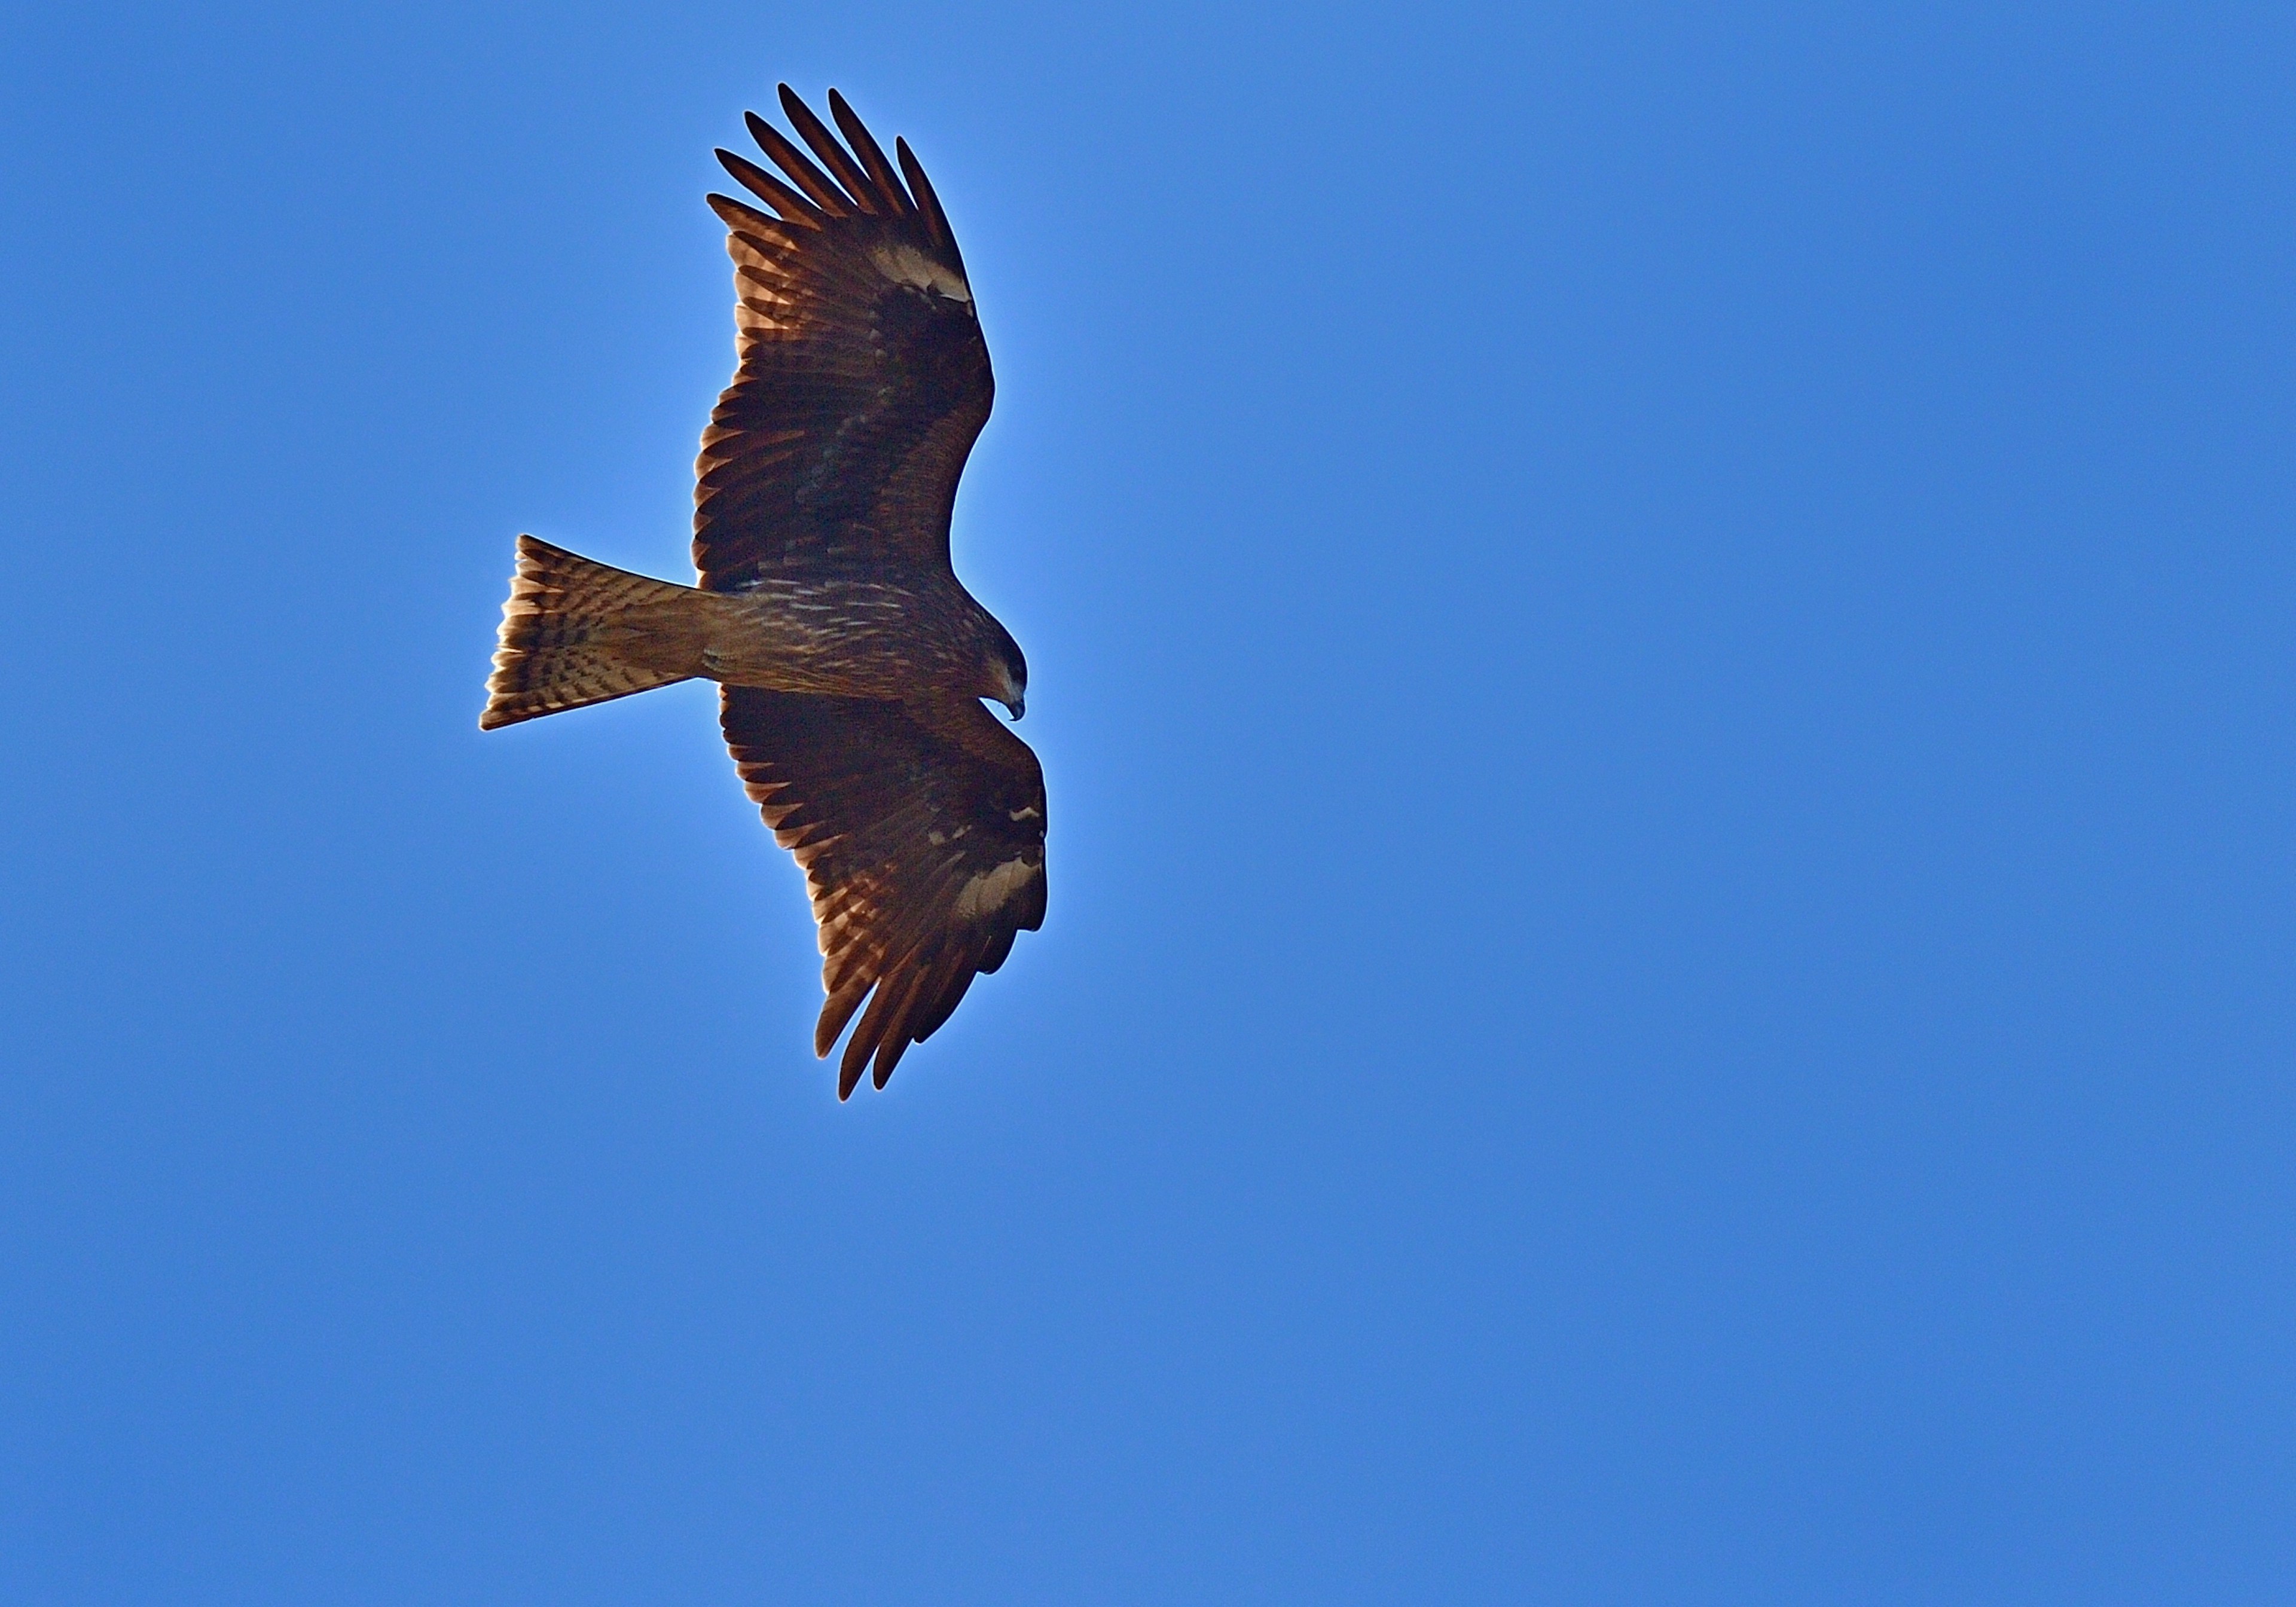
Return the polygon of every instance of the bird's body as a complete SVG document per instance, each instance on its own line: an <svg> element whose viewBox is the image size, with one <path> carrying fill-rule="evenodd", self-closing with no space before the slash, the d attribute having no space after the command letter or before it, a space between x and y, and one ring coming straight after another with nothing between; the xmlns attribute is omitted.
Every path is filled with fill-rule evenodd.
<svg viewBox="0 0 2296 1607"><path fill-rule="evenodd" d="M1001 628L949 575L892 568L873 574L864 565L780 566L760 571L739 592L719 592L657 581L587 560L529 536L519 543L522 574L561 584L560 599L580 597L576 587L609 588L620 603L580 629L578 644L659 676L651 685L694 677L768 690L903 700L969 680ZM480 723L488 729L602 700L536 660L536 644L503 679L528 682L502 689ZM580 619L581 603L561 601L554 612L561 620Z"/></svg>
<svg viewBox="0 0 2296 1607"><path fill-rule="evenodd" d="M992 649L994 621L947 572L861 571L857 566L844 572L792 572L778 568L761 570L737 593L701 593L714 603L722 626L704 652L705 675L728 685L895 699L914 696L922 689L961 685Z"/></svg>
<svg viewBox="0 0 2296 1607"><path fill-rule="evenodd" d="M881 1086L906 1047L939 1027L978 973L1000 966L1017 931L1039 926L1044 910L1045 789L1035 755L980 705L987 697L1021 715L1028 672L1013 638L955 579L947 545L956 481L993 402L993 383L965 271L940 204L905 143L897 143L903 180L835 91L829 101L849 150L784 86L782 104L826 173L758 118L750 127L789 183L727 152L720 160L778 216L713 194L736 267L738 371L713 412L697 468L694 557L699 587L629 574L522 535L481 726L491 728L693 677L721 682L721 727L752 799L807 873L825 961L816 1053L824 1054L867 999L840 1068L843 1098L872 1060Z"/></svg>

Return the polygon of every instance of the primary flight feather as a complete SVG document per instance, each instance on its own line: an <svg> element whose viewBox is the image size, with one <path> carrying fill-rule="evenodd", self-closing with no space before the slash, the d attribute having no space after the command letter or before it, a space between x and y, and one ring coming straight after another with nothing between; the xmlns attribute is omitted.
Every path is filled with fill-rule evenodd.
<svg viewBox="0 0 2296 1607"><path fill-rule="evenodd" d="M765 823L805 870L824 963L815 1051L824 1057L858 1014L840 1063L840 1100L869 1069L882 1088L905 1051L945 1022L978 974L1001 966L1018 931L1040 927L1046 906L1044 783L1035 754L981 704L986 697L1023 715L1027 666L1013 636L960 585L949 560L950 521L958 478L991 409L994 384L963 260L939 199L905 141L896 141L897 168L834 89L827 99L838 135L784 85L780 102L805 151L754 113L749 129L782 177L727 150L717 153L730 175L769 209L711 193L735 268L737 372L715 406L696 466L693 587L635 576L521 535L480 726L488 729L693 677L720 682L722 734Z"/></svg>

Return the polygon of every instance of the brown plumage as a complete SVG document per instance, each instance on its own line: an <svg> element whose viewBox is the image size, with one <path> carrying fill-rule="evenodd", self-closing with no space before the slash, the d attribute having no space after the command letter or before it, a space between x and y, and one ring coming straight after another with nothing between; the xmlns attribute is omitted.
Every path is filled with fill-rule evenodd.
<svg viewBox="0 0 2296 1607"><path fill-rule="evenodd" d="M492 728L697 676L720 681L722 731L751 799L805 871L825 962L817 1055L860 1015L840 1062L840 1098L848 1097L867 1067L881 1088L904 1053L944 1023L977 974L1000 967L1018 931L1039 927L1046 906L1044 780L1034 753L980 704L990 698L1021 715L1027 668L1016 643L956 580L949 557L950 521L958 478L992 406L993 381L961 256L941 204L906 142L896 141L897 168L835 90L828 102L842 142L784 85L781 103L807 152L753 113L748 126L782 177L729 151L717 153L731 176L773 210L712 193L735 267L737 372L714 408L697 466L693 587L628 574L522 535L480 726Z"/></svg>

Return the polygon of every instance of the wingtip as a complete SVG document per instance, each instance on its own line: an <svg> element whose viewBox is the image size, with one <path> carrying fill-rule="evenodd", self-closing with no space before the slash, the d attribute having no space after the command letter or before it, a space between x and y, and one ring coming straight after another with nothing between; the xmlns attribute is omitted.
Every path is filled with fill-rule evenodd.
<svg viewBox="0 0 2296 1607"><path fill-rule="evenodd" d="M852 216L857 205L835 179L819 168L771 124L753 111L743 113L748 128L759 147L784 173L821 215L840 218ZM807 120L791 112L791 120L804 135ZM803 102L795 102L800 111Z"/></svg>
<svg viewBox="0 0 2296 1607"><path fill-rule="evenodd" d="M815 116L805 97L786 82L776 85L776 98L784 113L802 134L804 119Z"/></svg>
<svg viewBox="0 0 2296 1607"><path fill-rule="evenodd" d="M898 1024L877 1050L872 1071L872 1081L874 1088L881 1091L886 1086L894 1070L905 1054L910 1041L903 1026Z"/></svg>
<svg viewBox="0 0 2296 1607"><path fill-rule="evenodd" d="M783 111L800 139L824 167L831 182L855 209L865 216L877 216L882 198L875 193L877 186L838 136L805 102L784 86L782 90Z"/></svg>
<svg viewBox="0 0 2296 1607"><path fill-rule="evenodd" d="M895 155L922 221L936 244L947 251L956 265L961 277L964 274L962 261L947 214L921 163L904 137L897 136Z"/></svg>

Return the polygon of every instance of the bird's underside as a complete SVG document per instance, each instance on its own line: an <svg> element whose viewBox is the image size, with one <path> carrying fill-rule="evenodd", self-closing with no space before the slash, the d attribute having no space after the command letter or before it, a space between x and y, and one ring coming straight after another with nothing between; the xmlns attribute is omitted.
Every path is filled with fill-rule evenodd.
<svg viewBox="0 0 2296 1607"><path fill-rule="evenodd" d="M904 1052L945 1022L977 974L1000 967L1018 931L1039 927L1045 909L1045 793L1036 756L980 702L988 697L1021 714L1027 671L1016 644L956 581L948 556L955 484L992 404L993 382L962 260L938 199L905 143L896 142L899 173L834 90L829 102L843 143L784 86L781 103L816 163L754 114L749 126L782 178L727 151L719 160L772 213L712 194L735 266L738 371L715 407L697 467L693 587L636 576L523 536L480 725L488 729L697 676L721 682L721 728L750 798L806 873L825 964L816 1050L824 1056L858 1014L840 1064L840 1099L870 1067L881 1088Z"/></svg>

